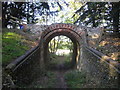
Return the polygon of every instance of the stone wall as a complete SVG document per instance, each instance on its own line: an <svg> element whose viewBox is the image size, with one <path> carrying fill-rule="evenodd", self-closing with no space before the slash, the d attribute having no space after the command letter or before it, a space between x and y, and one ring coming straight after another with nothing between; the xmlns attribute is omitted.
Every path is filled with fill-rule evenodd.
<svg viewBox="0 0 120 90"><path fill-rule="evenodd" d="M106 56L93 49L88 48L90 47L82 46L81 49L81 56L80 61L78 67L79 70L84 72L86 73L88 82L91 85L87 88L108 88L106 87L112 88L116 88L120 87L119 85L120 85L119 81L120 77L120 64L119 64L116 62L114 62L111 60Z"/></svg>
<svg viewBox="0 0 120 90"><path fill-rule="evenodd" d="M42 72L40 66L40 47L38 46L30 50L24 55L23 55L17 59L13 62L9 64L6 68L6 72L13 77L12 78L12 79L15 85L15 86L19 87L23 86L21 87L28 85L36 78L41 75Z"/></svg>
<svg viewBox="0 0 120 90"><path fill-rule="evenodd" d="M87 39L89 39L87 41L89 46L92 47L96 48L98 45L100 41L103 34L103 28L86 28L87 33L86 31L87 35Z"/></svg>

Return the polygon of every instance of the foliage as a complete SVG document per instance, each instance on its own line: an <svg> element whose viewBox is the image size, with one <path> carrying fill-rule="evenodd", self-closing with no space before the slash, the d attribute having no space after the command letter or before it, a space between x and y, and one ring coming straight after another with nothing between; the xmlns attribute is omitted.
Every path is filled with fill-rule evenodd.
<svg viewBox="0 0 120 90"><path fill-rule="evenodd" d="M8 26L6 25L12 25L14 29L18 24L18 27L20 23L21 24L25 21L27 21L27 24L33 23L31 24L37 23L38 19L38 16L41 16L43 18L43 22L47 22L47 16L53 15L63 9L62 8L62 7L59 2L55 3L56 2L51 2L51 6L48 2L2 2L2 27L4 28ZM58 8L57 10L53 10L51 11L50 7L56 8L57 6Z"/></svg>
<svg viewBox="0 0 120 90"><path fill-rule="evenodd" d="M54 86L57 81L55 75L55 73L53 72L48 71L47 74L48 79L49 77L48 81L46 89L47 88L52 88L56 86Z"/></svg>
<svg viewBox="0 0 120 90"><path fill-rule="evenodd" d="M71 71L65 74L65 79L67 83L67 86L70 88L82 88L82 85L86 83L86 77L84 73L82 72L80 72L76 70L72 71Z"/></svg>
<svg viewBox="0 0 120 90"><path fill-rule="evenodd" d="M15 19L11 18L11 16L15 17L19 19L20 19L24 18L26 14L25 15L24 9L25 11L25 7L24 2L19 2L21 3L17 2L2 2L2 25L3 29L5 26L6 28L8 24L14 25L13 26L14 28L15 24L16 23L13 23L10 21L11 19L17 21ZM15 12L16 12L16 13L15 14Z"/></svg>
<svg viewBox="0 0 120 90"><path fill-rule="evenodd" d="M66 13L61 13L60 16L61 20L62 19L64 20L61 22L66 23L72 23L72 24L79 18L79 14L75 14L75 15L76 16L72 17L73 16L75 11L83 5L83 3L78 0L71 0L67 2L69 4L65 12Z"/></svg>
<svg viewBox="0 0 120 90"><path fill-rule="evenodd" d="M97 25L102 23L101 19L102 20L104 16L102 15L106 12L104 11L108 9L105 7L105 4L107 3L103 3L93 2L95 3L91 2L88 2L79 9L74 13L79 13L80 16L78 17L80 18L74 23L78 22L78 20L81 21L78 23L82 24L82 23L86 25L90 24L91 23L93 27L99 26ZM104 10L103 8L104 6Z"/></svg>
<svg viewBox="0 0 120 90"><path fill-rule="evenodd" d="M52 68L56 66L58 63L59 65L59 61L57 59L57 55L50 53L50 58L49 62L47 66L47 67L51 68L50 67Z"/></svg>
<svg viewBox="0 0 120 90"><path fill-rule="evenodd" d="M57 36L52 39L49 43L49 51L52 53L56 53L58 51L56 50L63 49L65 50L66 49L71 51L73 48L73 42L71 41L72 40L65 36L60 35L62 36Z"/></svg>
<svg viewBox="0 0 120 90"><path fill-rule="evenodd" d="M112 3L104 2L87 2L86 4L81 7L77 10L76 11L74 15L73 16L74 18L76 14L79 14L79 18L73 23L77 24L77 23L81 25L86 25L94 27L101 26L112 28L111 26L113 26L114 31L117 32L118 32L119 28L118 29L119 21L119 2L114 3L110 2ZM117 14L114 14L115 13Z"/></svg>
<svg viewBox="0 0 120 90"><path fill-rule="evenodd" d="M36 84L32 87L37 88L51 88L56 87L54 86L57 81L56 82L56 77L54 76L56 76L54 72L48 71L45 73L45 76L41 77L41 80L39 84ZM44 79L47 81L43 81ZM46 78L47 79L45 79L45 78Z"/></svg>
<svg viewBox="0 0 120 90"><path fill-rule="evenodd" d="M69 66L70 68L72 64L71 63L72 59L71 55L72 57L72 53L67 54L69 55L65 55L64 66L69 68Z"/></svg>
<svg viewBox="0 0 120 90"><path fill-rule="evenodd" d="M120 62L120 48L119 50L120 44L120 38L118 38L116 34L114 35L112 35L108 34L110 35L105 36L107 35L103 35L99 44L97 48L96 49L101 52L108 56L112 59L116 61ZM111 31L110 29L109 31Z"/></svg>
<svg viewBox="0 0 120 90"><path fill-rule="evenodd" d="M22 55L28 50L30 49L30 46L27 45L28 42L30 45L31 42L30 41L25 39L25 37L14 32L10 32L10 31L5 32L5 28L2 36L2 47L3 45L2 49L2 53L3 57L2 58L2 62L3 66L6 65L18 57Z"/></svg>
<svg viewBox="0 0 120 90"><path fill-rule="evenodd" d="M67 68L69 68L71 66L70 62L71 64L72 57L73 43L72 42L68 37L64 36L60 35L62 36L57 36L52 39L49 43L49 52L50 58L49 62L47 66L52 68L56 68L54 67L58 66L58 68L61 68L65 66ZM67 50L69 51L71 52L67 52Z"/></svg>

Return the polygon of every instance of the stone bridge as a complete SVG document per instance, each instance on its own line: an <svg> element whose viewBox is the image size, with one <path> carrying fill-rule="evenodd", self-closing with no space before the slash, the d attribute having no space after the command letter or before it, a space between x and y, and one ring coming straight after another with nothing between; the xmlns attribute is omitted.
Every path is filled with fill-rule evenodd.
<svg viewBox="0 0 120 90"><path fill-rule="evenodd" d="M120 64L112 60L107 56L93 48L88 45L88 36L90 37L91 35L95 36L96 34L99 38L95 38L95 43L98 43L99 39L100 39L102 30L101 28L99 31L101 30L101 32L94 33L94 34L89 31L93 29L92 28L88 28L71 24L64 24L61 23L57 24L53 24L48 26L44 29L40 31L40 39L39 44L37 47L33 48L30 50L25 54L17 59L13 62L9 64L6 68L6 72L9 73L14 81L14 84L19 86L21 83L27 85L44 72L46 71L46 64L48 59L49 61L48 50L48 44L52 38L53 38L56 36L62 35L66 36L72 40L74 49L73 50L72 63L70 63L76 66L74 67L80 71L82 71L86 72L87 78L91 78L91 81L92 79L94 83L98 83L98 85L106 84L111 85L113 85L113 87L120 87L120 80L119 82L120 76Z"/></svg>

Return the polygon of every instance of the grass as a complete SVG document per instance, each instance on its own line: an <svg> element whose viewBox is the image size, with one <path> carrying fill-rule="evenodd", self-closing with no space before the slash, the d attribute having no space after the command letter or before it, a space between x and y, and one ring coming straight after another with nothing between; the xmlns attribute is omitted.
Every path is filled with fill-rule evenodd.
<svg viewBox="0 0 120 90"><path fill-rule="evenodd" d="M57 59L57 55L50 53L50 59L49 64L53 66L59 63L56 59Z"/></svg>
<svg viewBox="0 0 120 90"><path fill-rule="evenodd" d="M26 40L25 36L19 34L15 32L12 32L7 29L8 30L4 29L4 31L2 35L2 61L3 67L10 63L10 62L14 60L25 53L26 51L30 49L30 46L27 45L30 44L29 40Z"/></svg>
<svg viewBox="0 0 120 90"><path fill-rule="evenodd" d="M64 64L70 64L71 59L72 57L71 58L72 54L73 53L67 54L69 55L60 56L50 53L50 59L51 59L50 63L54 65L57 64L59 64L61 61L60 60L56 60L60 57L64 57L64 61L62 61Z"/></svg>
<svg viewBox="0 0 120 90"><path fill-rule="evenodd" d="M71 67L72 63L71 65L72 57L72 53L69 53L69 54L65 56L64 66L65 65L67 67Z"/></svg>
<svg viewBox="0 0 120 90"><path fill-rule="evenodd" d="M53 88L55 84L57 81L56 80L55 73L53 72L48 71L47 73L48 79L47 87L45 88Z"/></svg>
<svg viewBox="0 0 120 90"><path fill-rule="evenodd" d="M86 82L86 78L85 74L76 70L72 71L71 71L65 74L65 79L67 83L68 88L82 88L82 87Z"/></svg>
<svg viewBox="0 0 120 90"><path fill-rule="evenodd" d="M35 88L54 88L55 86L56 81L57 82L56 78L56 74L54 72L48 71L43 75L45 76L42 76L39 82L40 83L36 83L32 86ZM45 78L46 76L46 80Z"/></svg>

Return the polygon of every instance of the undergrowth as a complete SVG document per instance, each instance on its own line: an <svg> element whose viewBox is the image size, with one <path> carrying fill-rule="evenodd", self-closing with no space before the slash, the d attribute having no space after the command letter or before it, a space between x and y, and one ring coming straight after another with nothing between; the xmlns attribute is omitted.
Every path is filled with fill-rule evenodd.
<svg viewBox="0 0 120 90"><path fill-rule="evenodd" d="M78 70L73 70L75 71L71 71L65 74L65 78L68 88L82 88L83 86L86 82L86 78L85 73L77 71Z"/></svg>
<svg viewBox="0 0 120 90"><path fill-rule="evenodd" d="M71 67L72 66L71 62L72 60L72 56L71 58L72 54L65 55L63 56L59 56L54 54L50 54L50 59L47 65L49 69L50 68L55 68L57 66L62 65L66 67L67 68Z"/></svg>
<svg viewBox="0 0 120 90"><path fill-rule="evenodd" d="M48 84L46 88L53 88L55 84L57 81L56 80L55 73L53 72L47 72L48 79L48 83L46 84Z"/></svg>
<svg viewBox="0 0 120 90"><path fill-rule="evenodd" d="M44 74L45 75L41 77L40 82L41 83L35 83L37 84L34 83L33 87L36 88L51 88L55 87L55 83L58 82L56 80L56 76L54 72L48 71Z"/></svg>

